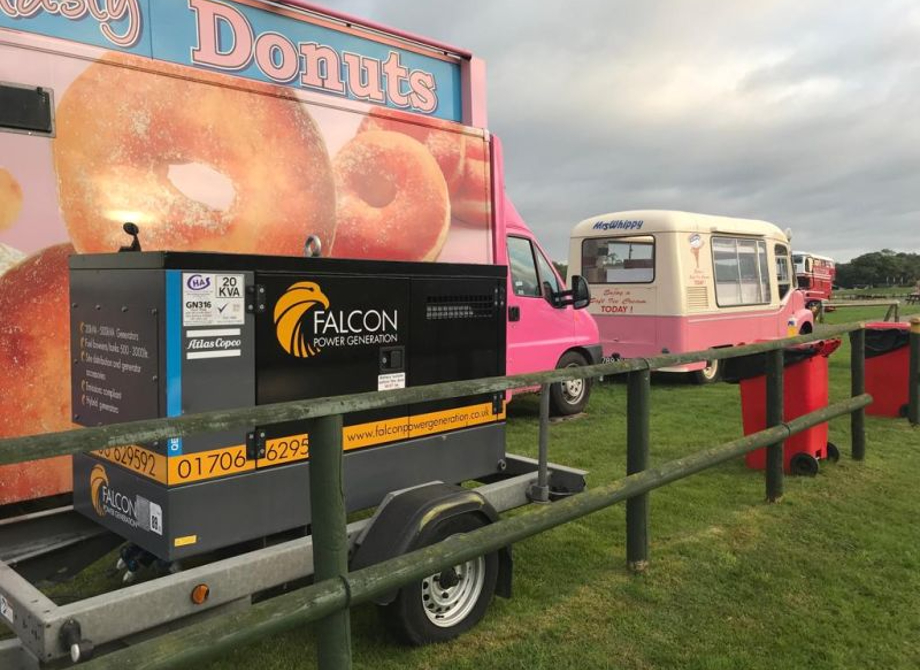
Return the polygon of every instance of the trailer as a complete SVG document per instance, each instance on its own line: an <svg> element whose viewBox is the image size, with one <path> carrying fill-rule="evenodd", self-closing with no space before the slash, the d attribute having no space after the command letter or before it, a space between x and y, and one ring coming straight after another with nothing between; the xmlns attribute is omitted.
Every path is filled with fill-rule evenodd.
<svg viewBox="0 0 920 670"><path fill-rule="evenodd" d="M506 268L494 266L159 252L72 256L70 283L73 419L91 426L503 375ZM73 507L7 521L0 542L0 596L5 622L19 638L0 644L2 667L37 668L68 655L74 663L202 613L241 606L312 575L310 448L313 421L281 423L98 450L74 456ZM349 525L350 564L355 570L496 521L501 511L585 489L584 472L505 453L505 396L499 393L349 413L343 423L345 502L350 512L374 508L373 517ZM512 561L510 546L378 599L389 626L406 642L421 644L449 639L471 628L485 613L493 594L510 597ZM161 576L77 603L57 605L35 586L37 580L67 577L121 543L117 566L129 585L139 577ZM52 547L53 524L65 535ZM548 490L539 491L541 472Z"/></svg>

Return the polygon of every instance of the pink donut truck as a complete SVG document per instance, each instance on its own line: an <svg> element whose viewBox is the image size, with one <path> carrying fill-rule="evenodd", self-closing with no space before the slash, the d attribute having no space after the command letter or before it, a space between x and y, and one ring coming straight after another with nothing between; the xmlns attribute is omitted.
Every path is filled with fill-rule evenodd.
<svg viewBox="0 0 920 670"><path fill-rule="evenodd" d="M0 438L72 429L68 324L68 259L71 254L114 252L132 242L123 227L135 223L142 250L302 256L307 248L325 257L507 266L507 374L516 374L600 362L598 327L587 309L587 285L573 276L571 293L506 195L500 142L487 130L485 64L465 50L293 0L88 0L68 2L0 0L0 396ZM70 458L0 467L0 506L71 491ZM589 384L581 381L553 386L552 401L558 413L578 413L589 399Z"/></svg>

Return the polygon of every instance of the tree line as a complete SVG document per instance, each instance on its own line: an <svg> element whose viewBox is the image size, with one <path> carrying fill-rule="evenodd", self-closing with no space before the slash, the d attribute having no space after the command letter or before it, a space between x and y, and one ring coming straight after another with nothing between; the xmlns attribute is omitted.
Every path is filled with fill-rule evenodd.
<svg viewBox="0 0 920 670"><path fill-rule="evenodd" d="M847 263L837 263L837 272L836 283L843 288L850 288L862 286L914 286L920 279L920 253L895 252L891 248L859 255Z"/></svg>

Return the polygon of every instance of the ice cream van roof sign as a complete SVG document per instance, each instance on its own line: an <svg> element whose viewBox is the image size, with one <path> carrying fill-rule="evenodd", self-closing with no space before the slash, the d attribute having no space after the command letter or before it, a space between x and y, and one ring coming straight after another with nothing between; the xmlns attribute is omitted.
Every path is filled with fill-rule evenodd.
<svg viewBox="0 0 920 670"><path fill-rule="evenodd" d="M218 71L260 81L328 94L456 121L461 121L462 109L459 60L416 51L410 45L350 26L338 26L287 7L251 0L0 0L0 27L26 31L124 51L161 60Z"/></svg>
<svg viewBox="0 0 920 670"><path fill-rule="evenodd" d="M638 220L616 219L617 220L601 221L596 222L593 226L593 230L640 230L645 222L642 220Z"/></svg>

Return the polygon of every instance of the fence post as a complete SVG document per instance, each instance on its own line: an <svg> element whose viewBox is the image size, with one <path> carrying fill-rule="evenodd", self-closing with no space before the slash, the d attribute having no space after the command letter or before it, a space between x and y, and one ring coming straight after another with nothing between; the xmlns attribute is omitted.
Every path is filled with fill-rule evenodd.
<svg viewBox="0 0 920 670"><path fill-rule="evenodd" d="M310 496L315 572L315 582L347 575L348 567L348 548L344 494L342 435L343 420L341 415L330 415L315 420L309 439L310 465ZM346 608L317 622L317 651L318 667L322 670L349 670L352 666L350 628L350 610Z"/></svg>
<svg viewBox="0 0 920 670"><path fill-rule="evenodd" d="M767 352L766 387L766 426L769 428L780 425L784 422L784 349L776 349ZM765 471L766 501L772 503L778 502L782 498L784 490L784 440L767 446Z"/></svg>
<svg viewBox="0 0 920 670"><path fill-rule="evenodd" d="M651 373L650 369L645 369L628 373L627 408L627 475L645 471L649 464L649 432L650 420L649 411L650 381ZM637 573L643 572L648 566L648 539L649 509L648 492L628 499L626 503L627 549L627 568Z"/></svg>
<svg viewBox="0 0 920 670"><path fill-rule="evenodd" d="M851 357L851 395L855 397L865 393L865 329L861 328L850 333ZM859 409L851 412L851 456L853 460L864 461L866 444L865 425L865 409Z"/></svg>
<svg viewBox="0 0 920 670"><path fill-rule="evenodd" d="M912 426L920 425L920 317L913 317L910 322L910 356L908 418Z"/></svg>

